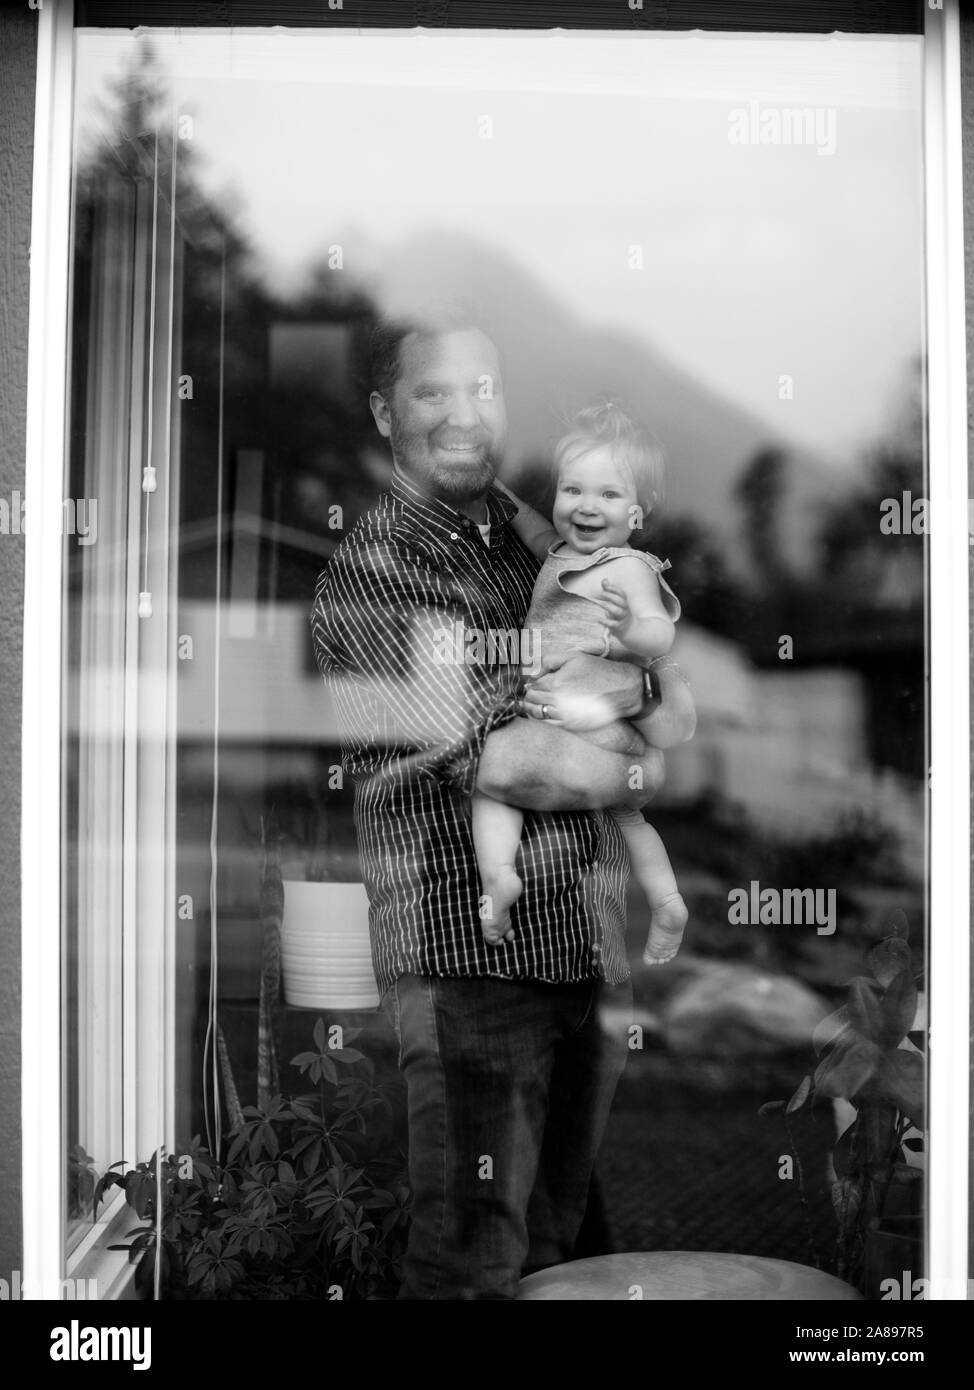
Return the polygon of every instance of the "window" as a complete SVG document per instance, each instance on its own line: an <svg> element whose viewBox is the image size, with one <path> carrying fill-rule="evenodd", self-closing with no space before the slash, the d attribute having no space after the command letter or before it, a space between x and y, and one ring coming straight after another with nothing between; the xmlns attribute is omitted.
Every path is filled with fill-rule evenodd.
<svg viewBox="0 0 974 1390"><path fill-rule="evenodd" d="M310 658L306 616L317 572L390 480L390 460L368 412L367 340L379 314L449 292L474 294L506 349L510 475L544 508L542 476L560 414L602 388L640 397L671 461L671 489L652 544L670 557L684 609L676 655L692 676L701 721L694 742L672 754L654 822L668 845L695 919L681 971L640 983L644 1036L617 1101L599 1177L606 1218L622 1248L733 1248L805 1262L805 1221L759 1101L779 1097L817 1018L840 1005L862 954L893 909L906 909L918 974L930 944L933 1017L952 1018L964 1001L947 999L936 903L967 853L931 840L927 816L926 571L944 596L947 552L927 554L915 504L956 487L948 385L939 322L947 281L935 259L924 273L923 177L932 209L942 189L923 143L926 38L831 36L827 64L817 40L715 36L495 35L500 65L463 32L409 37L411 84L401 85L402 34L80 30L75 35L65 491L59 567L63 576L62 761L63 1273L94 1268L122 1206L111 1189L92 1230L92 1186L111 1164L185 1152L194 1134L212 1148L305 1045L316 1016L292 1002L275 1014L264 995L268 865L280 858L286 886L318 877L329 917L361 918L364 909L337 714ZM711 1193L700 1221L662 1231L635 1204L630 1171L659 1119L674 1132L673 1164L707 1164L704 1129L738 1153L739 1190ZM382 1066L392 1051L366 978L317 1010L361 1029ZM826 1179L831 1146L812 1131L812 1239L830 1249L832 1216ZM921 1176L912 1234L949 1242ZM816 920L787 921L773 904L812 889ZM722 1236L714 1222L728 1200L749 1226ZM767 993L802 1036L774 1034ZM945 1094L935 1068L930 1080L948 1148ZM639 1087L651 1080L659 1101L651 1118ZM925 1028L923 989L910 1033ZM645 924L630 900L631 938ZM558 44L562 66L538 62Z"/></svg>
<svg viewBox="0 0 974 1390"><path fill-rule="evenodd" d="M152 1153L164 1141L172 1104L163 1048L171 1035L175 898L173 875L174 811L172 800L174 669L169 659L175 621L171 595L177 571L171 516L179 501L179 480L167 467L181 437L171 367L179 353L184 241L171 198L173 153L146 124L139 102L119 92L117 128L93 122L82 129L86 145L75 166L73 213L71 415L68 494L76 525L65 528L66 621L64 807L64 1012L69 1190L67 1195L68 1249L83 1241L92 1209L93 1183L112 1163Z"/></svg>

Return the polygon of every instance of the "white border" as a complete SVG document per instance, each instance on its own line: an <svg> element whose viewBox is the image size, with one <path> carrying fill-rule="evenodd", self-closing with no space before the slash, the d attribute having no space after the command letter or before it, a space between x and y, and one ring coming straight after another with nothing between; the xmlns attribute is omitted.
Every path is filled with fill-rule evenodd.
<svg viewBox="0 0 974 1390"><path fill-rule="evenodd" d="M970 1023L970 825L968 472L962 138L960 76L960 29L958 0L946 0L945 9L926 9L924 49L924 100L928 436L932 533L929 540L930 740L931 789L929 834L930 894L930 1037L927 1208L927 1271L932 1297L953 1300L967 1298L969 1226L968 1198Z"/></svg>
<svg viewBox="0 0 974 1390"><path fill-rule="evenodd" d="M59 522L63 490L66 434L67 332L73 84L73 0L51 0L38 11L38 29L31 225L25 495L30 510L25 537L23 668L21 872L22 928L22 1118L23 1284L26 1297L37 1297L61 1282L64 1256L64 1134L61 1109L60 895L62 540Z"/></svg>
<svg viewBox="0 0 974 1390"><path fill-rule="evenodd" d="M969 701L966 378L959 43L957 0L948 0L944 11L927 8L925 42L926 268L931 512L936 530L930 546L931 767L930 919L936 930L930 973L932 1016L927 1274L935 1297L965 1298L968 1272L968 1107L970 1050ZM60 850L61 538L59 528L35 523L26 527L22 728L22 1073L24 1286L46 1287L63 1276L63 1231L61 1086L60 991ZM64 472L73 71L73 0L50 0L39 11L31 247L25 488L34 518L59 515Z"/></svg>

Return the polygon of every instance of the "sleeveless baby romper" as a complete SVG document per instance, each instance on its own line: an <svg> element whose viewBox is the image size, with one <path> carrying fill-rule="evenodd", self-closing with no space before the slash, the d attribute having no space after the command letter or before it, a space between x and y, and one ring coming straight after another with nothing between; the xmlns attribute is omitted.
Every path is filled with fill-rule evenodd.
<svg viewBox="0 0 974 1390"><path fill-rule="evenodd" d="M661 573L671 567L669 560L661 560L652 554L627 547L603 547L587 556L559 554L564 542L559 541L551 546L535 584L525 626L531 637L532 661L522 664L522 674L526 681L534 680L553 659L562 660L573 654L587 654L604 657L610 652L610 631L605 622L604 610L595 600L564 588L561 581L565 574L591 569L622 557L637 557L651 568L658 578L664 610L675 624L681 613L680 603Z"/></svg>

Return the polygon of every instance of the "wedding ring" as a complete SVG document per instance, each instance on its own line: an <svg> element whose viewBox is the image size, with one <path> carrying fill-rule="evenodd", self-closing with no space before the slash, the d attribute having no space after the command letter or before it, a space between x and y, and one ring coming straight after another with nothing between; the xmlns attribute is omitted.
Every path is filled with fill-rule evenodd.
<svg viewBox="0 0 974 1390"><path fill-rule="evenodd" d="M541 715L542 719L546 719L548 716L548 710L549 708L547 704L542 704L541 709Z"/></svg>

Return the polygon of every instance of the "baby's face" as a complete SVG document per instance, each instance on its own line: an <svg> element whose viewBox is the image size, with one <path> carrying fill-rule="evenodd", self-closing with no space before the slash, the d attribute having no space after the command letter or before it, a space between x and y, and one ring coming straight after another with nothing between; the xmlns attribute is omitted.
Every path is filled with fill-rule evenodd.
<svg viewBox="0 0 974 1390"><path fill-rule="evenodd" d="M637 499L634 485L627 469L615 461L611 444L604 444L562 467L559 474L552 516L553 525L563 540L582 553L591 553L604 546L622 546L628 543L631 531L637 522Z"/></svg>

